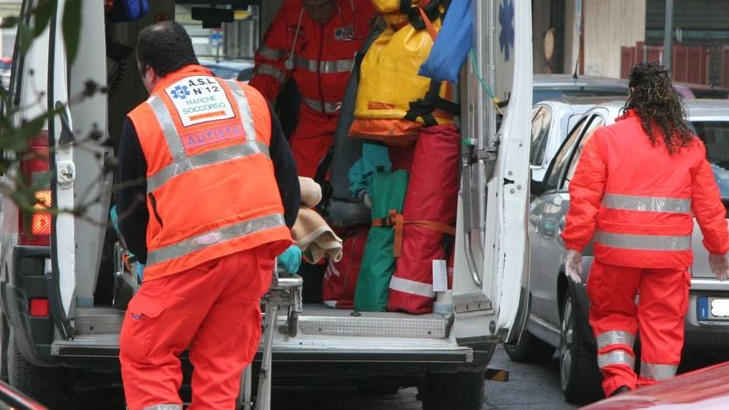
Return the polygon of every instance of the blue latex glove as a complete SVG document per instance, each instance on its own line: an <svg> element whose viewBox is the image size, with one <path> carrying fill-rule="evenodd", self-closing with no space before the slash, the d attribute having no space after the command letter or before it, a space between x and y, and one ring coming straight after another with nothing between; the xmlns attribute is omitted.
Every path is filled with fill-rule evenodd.
<svg viewBox="0 0 729 410"><path fill-rule="evenodd" d="M138 281L141 283L143 279L143 273L145 265L139 262L137 262L136 267L136 273Z"/></svg>
<svg viewBox="0 0 729 410"><path fill-rule="evenodd" d="M120 235L118 224L118 214L115 204L110 210L110 219L113 226L116 232ZM143 277L144 264L137 262L135 267L136 271L136 276L141 284ZM127 250L124 251L128 253L130 258L135 256L134 254Z"/></svg>
<svg viewBox="0 0 729 410"><path fill-rule="evenodd" d="M301 250L297 245L292 245L277 257L277 262L280 268L287 273L292 274L297 273L301 264L302 254Z"/></svg>
<svg viewBox="0 0 729 410"><path fill-rule="evenodd" d="M113 227L117 233L119 232L118 221L118 213L115 204L110 210L110 219Z"/></svg>

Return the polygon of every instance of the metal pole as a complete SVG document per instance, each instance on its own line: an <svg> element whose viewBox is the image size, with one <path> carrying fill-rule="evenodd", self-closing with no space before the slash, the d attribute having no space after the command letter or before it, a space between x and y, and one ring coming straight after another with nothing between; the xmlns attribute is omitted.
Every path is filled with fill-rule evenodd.
<svg viewBox="0 0 729 410"><path fill-rule="evenodd" d="M664 35L663 54L663 59L662 63L667 69L671 70L672 54L672 40L674 5L674 0L666 0L665 21Z"/></svg>

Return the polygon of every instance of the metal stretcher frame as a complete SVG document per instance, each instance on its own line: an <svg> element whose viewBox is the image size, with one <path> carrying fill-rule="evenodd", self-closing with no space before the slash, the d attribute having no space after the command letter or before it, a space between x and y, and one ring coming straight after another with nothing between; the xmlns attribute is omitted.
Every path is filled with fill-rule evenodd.
<svg viewBox="0 0 729 410"><path fill-rule="evenodd" d="M241 376L240 392L237 403L237 409L248 410L270 410L271 404L272 354L272 347L277 328L277 319L280 310L287 309L286 322L286 331L289 337L295 337L297 333L298 318L302 308L302 290L303 280L301 276L293 274L287 274L279 275L278 264L274 264L271 287L261 301L264 309L262 341L263 349L257 385L257 392L254 403L252 399L253 388L252 383L253 376L252 363L247 366Z"/></svg>

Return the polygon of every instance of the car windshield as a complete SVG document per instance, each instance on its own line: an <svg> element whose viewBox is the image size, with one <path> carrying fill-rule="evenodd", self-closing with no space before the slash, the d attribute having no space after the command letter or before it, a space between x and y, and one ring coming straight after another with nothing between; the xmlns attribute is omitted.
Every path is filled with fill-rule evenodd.
<svg viewBox="0 0 729 410"><path fill-rule="evenodd" d="M729 121L692 121L693 127L700 138L705 144L707 153L707 158L710 163L720 190L722 198L729 198Z"/></svg>

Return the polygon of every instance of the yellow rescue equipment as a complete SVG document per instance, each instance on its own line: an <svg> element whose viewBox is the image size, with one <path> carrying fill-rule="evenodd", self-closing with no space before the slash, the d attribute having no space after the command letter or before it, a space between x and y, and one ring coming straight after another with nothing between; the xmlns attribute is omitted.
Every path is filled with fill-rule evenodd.
<svg viewBox="0 0 729 410"><path fill-rule="evenodd" d="M438 83L417 74L422 63L426 60L442 24L443 6L439 0L420 1L421 5L413 6L411 0L373 0L374 7L380 12L387 26L366 52L360 67L360 77L352 125L349 132L351 136L379 140L391 145L407 146L414 142L422 126L453 123L453 115L458 114L458 105L450 101L453 86L446 81Z"/></svg>

